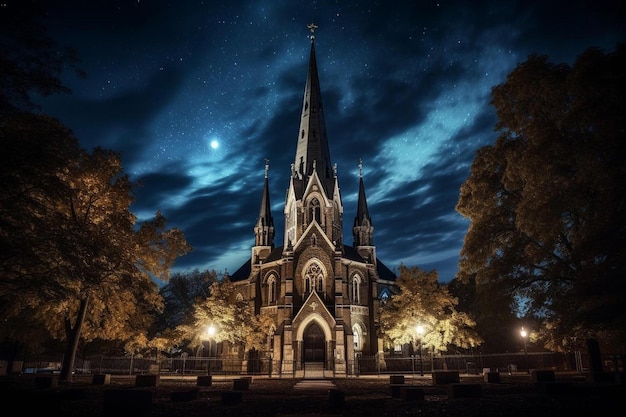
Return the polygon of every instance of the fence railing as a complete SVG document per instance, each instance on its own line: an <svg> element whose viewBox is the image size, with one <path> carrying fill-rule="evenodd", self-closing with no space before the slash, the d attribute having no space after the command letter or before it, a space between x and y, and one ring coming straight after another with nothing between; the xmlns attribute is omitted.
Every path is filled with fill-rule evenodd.
<svg viewBox="0 0 626 417"><path fill-rule="evenodd" d="M337 376L336 370L340 369L339 375L354 376L399 373L409 374L428 373L439 370L455 370L467 374L480 374L486 368L507 372L550 368L556 370L585 372L588 368L588 359L579 353L566 354L554 353L528 353L516 353L473 355L430 355L403 357L388 355L360 356L346 362L339 367L331 361L319 364L324 371L324 376ZM120 357L97 356L86 358L76 358L74 374L90 374L105 373L121 375L133 375L151 373L157 373L167 375L202 375L206 374L223 375L262 375L288 377L300 375L308 364L267 359L246 360L211 357L154 357L150 358L130 356ZM62 357L42 357L26 361L16 361L11 363L12 370L7 370L7 361L0 361L0 373L55 373L60 371ZM614 362L608 357L602 359L606 371L614 371Z"/></svg>

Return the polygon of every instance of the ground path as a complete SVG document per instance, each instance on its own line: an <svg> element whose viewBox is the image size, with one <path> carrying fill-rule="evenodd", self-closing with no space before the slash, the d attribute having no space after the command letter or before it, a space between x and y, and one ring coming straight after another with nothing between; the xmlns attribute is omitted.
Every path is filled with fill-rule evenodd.
<svg viewBox="0 0 626 417"><path fill-rule="evenodd" d="M578 375L558 375L557 380L566 384L558 392L547 394L525 374L511 375L502 374L500 383L486 383L480 375L461 375L461 384L480 384L482 391L480 397L453 399L448 397L448 387L435 385L429 375L424 376L406 375L406 384L424 388L424 401L407 401L391 396L389 375L351 377L347 378L285 378L253 377L248 389L242 391L239 403L228 405L222 402L222 395L233 391L233 382L238 376L216 375L211 386L197 386L197 377L163 376L156 387L135 387L131 376L115 376L108 385L94 385L88 376L48 389L35 388L32 376L0 379L0 401L7 410L17 410L24 415L47 415L58 414L68 417L122 417L129 415L136 417L295 417L480 417L566 417L615 415L614 410L625 410L626 385L614 383L593 383ZM108 390L150 391L150 406L145 411L130 414L107 414L104 409L104 393ZM174 393L190 393L193 397L184 401L173 401ZM334 394L340 394L339 401L332 401Z"/></svg>

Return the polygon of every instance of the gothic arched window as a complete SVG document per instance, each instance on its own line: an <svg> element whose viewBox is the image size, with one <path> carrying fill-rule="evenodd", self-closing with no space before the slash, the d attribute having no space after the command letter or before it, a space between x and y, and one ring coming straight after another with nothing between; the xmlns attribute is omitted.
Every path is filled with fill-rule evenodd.
<svg viewBox="0 0 626 417"><path fill-rule="evenodd" d="M305 287L305 292L308 293L313 290L322 293L324 286L324 280L323 282L324 275L323 271L319 264L315 263L311 263L307 268L304 275Z"/></svg>
<svg viewBox="0 0 626 417"><path fill-rule="evenodd" d="M268 298L268 303L276 303L277 293L276 275L272 275L268 278L267 282L268 288L267 300Z"/></svg>
<svg viewBox="0 0 626 417"><path fill-rule="evenodd" d="M363 347L362 344L362 332L360 326L355 324L352 328L353 332L353 338L354 350L357 351L361 351Z"/></svg>
<svg viewBox="0 0 626 417"><path fill-rule="evenodd" d="M310 213L309 215L310 221L316 220L318 224L322 225L321 224L321 209L319 201L317 198L313 198L310 203Z"/></svg>
<svg viewBox="0 0 626 417"><path fill-rule="evenodd" d="M361 279L360 275L356 274L355 274L352 279L352 283L351 300L353 304L359 304L360 302L360 289Z"/></svg>

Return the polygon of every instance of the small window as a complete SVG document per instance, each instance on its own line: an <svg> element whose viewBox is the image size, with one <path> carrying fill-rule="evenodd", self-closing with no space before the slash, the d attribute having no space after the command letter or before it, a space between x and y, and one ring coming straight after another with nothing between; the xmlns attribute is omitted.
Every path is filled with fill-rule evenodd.
<svg viewBox="0 0 626 417"><path fill-rule="evenodd" d="M353 304L359 304L360 302L360 291L361 277L357 274L353 276L352 283L351 300Z"/></svg>
<svg viewBox="0 0 626 417"><path fill-rule="evenodd" d="M318 224L321 224L321 209L319 201L317 198L313 198L310 203L310 221L316 220Z"/></svg>
<svg viewBox="0 0 626 417"><path fill-rule="evenodd" d="M275 303L276 301L277 294L276 293L276 279L275 275L271 275L268 279L267 283L268 285L268 303Z"/></svg>
<svg viewBox="0 0 626 417"><path fill-rule="evenodd" d="M353 336L354 350L357 351L361 351L363 346L362 345L362 333L360 328L358 325L354 325L352 329L353 331Z"/></svg>
<svg viewBox="0 0 626 417"><path fill-rule="evenodd" d="M379 297L381 301L383 304L387 302L389 300L390 296L389 290L387 288L383 288L381 292Z"/></svg>

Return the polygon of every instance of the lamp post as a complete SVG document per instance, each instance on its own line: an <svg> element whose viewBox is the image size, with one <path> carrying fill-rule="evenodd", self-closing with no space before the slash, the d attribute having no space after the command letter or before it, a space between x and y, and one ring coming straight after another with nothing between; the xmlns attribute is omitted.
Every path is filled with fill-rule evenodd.
<svg viewBox="0 0 626 417"><path fill-rule="evenodd" d="M421 325L417 325L416 328L416 332L418 336L419 344L419 348L420 368L420 376L424 375L423 371L422 350L422 336L424 332L424 327Z"/></svg>
<svg viewBox="0 0 626 417"><path fill-rule="evenodd" d="M211 325L207 328L208 342L208 349L207 370L207 375L211 375L210 359L211 357L211 340L215 333L215 329L213 325Z"/></svg>
<svg viewBox="0 0 626 417"><path fill-rule="evenodd" d="M529 368L527 352L527 340L528 334L524 327L521 327L520 332L520 336L522 337L524 349L524 354L525 362L527 369L527 373L529 373Z"/></svg>

